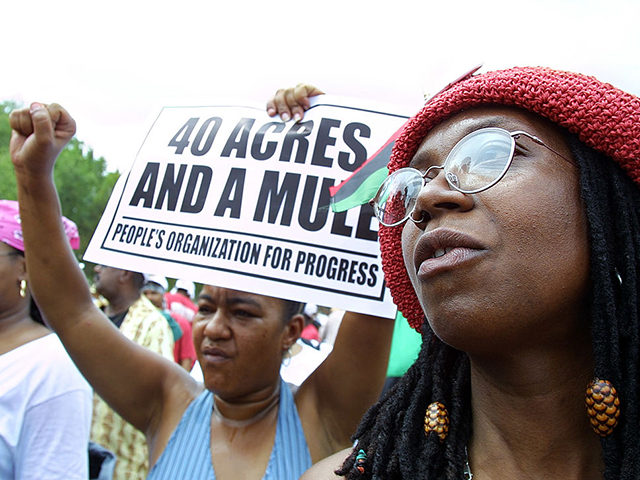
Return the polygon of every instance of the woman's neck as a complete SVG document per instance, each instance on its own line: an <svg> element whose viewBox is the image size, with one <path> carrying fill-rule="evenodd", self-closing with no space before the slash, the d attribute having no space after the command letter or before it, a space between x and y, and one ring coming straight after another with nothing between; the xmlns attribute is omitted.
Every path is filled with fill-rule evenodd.
<svg viewBox="0 0 640 480"><path fill-rule="evenodd" d="M257 423L271 414L276 411L279 404L280 394L280 382L279 378L277 383L252 394L242 399L224 400L217 395L214 395L213 416L216 422L231 428L243 428Z"/></svg>
<svg viewBox="0 0 640 480"><path fill-rule="evenodd" d="M33 320L29 315L28 306L20 308L16 308L15 310L3 312L0 316L0 354L4 354L29 342L51 333L49 329Z"/></svg>
<svg viewBox="0 0 640 480"><path fill-rule="evenodd" d="M471 470L476 480L506 478L533 479L602 479L601 447L598 437L591 431L584 402L586 386L593 376L593 369L590 345L578 347L564 345L544 351L519 352L508 358L471 359L472 408L473 414L473 437L470 442L469 455Z"/></svg>

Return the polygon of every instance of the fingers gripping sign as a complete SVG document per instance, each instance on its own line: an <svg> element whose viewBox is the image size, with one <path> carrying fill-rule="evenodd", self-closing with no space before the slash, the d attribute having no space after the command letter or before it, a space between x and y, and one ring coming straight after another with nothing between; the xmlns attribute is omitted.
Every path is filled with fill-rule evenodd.
<svg viewBox="0 0 640 480"><path fill-rule="evenodd" d="M325 93L313 85L300 83L296 87L292 87L284 89L279 89L271 100L267 102L267 113L271 116L280 115L281 119L286 122L292 118L297 122L302 119L306 110L310 107L309 98L315 96Z"/></svg>
<svg viewBox="0 0 640 480"><path fill-rule="evenodd" d="M13 130L10 145L11 158L17 173L24 173L32 175L51 175L56 157L73 136L76 130L76 125L74 120L63 107L57 104L46 105L38 103L32 103L29 109L25 108L13 111L10 115L10 125Z"/></svg>

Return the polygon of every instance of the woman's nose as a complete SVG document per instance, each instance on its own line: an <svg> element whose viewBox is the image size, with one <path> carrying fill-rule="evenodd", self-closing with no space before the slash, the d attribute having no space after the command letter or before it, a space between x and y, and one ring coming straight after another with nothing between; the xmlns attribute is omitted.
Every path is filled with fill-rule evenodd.
<svg viewBox="0 0 640 480"><path fill-rule="evenodd" d="M462 212L470 210L476 204L472 195L463 193L451 187L447 181L445 170L438 170L436 176L424 183L418 194L415 207L410 217L412 221L418 225L426 226L428 221L443 214L458 211Z"/></svg>
<svg viewBox="0 0 640 480"><path fill-rule="evenodd" d="M204 334L208 337L214 339L223 339L229 337L231 331L226 317L222 311L218 310L211 315L210 315L208 319L204 330Z"/></svg>

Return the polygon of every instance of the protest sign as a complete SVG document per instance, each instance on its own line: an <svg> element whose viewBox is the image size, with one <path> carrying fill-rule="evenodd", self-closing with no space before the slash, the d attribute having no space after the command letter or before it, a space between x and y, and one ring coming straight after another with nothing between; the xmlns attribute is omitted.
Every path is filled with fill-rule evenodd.
<svg viewBox="0 0 640 480"><path fill-rule="evenodd" d="M316 100L301 122L285 122L267 116L263 108L224 106L163 108L146 137L129 172L123 174L115 188L85 255L85 260L131 270L191 279L198 282L367 313L393 317L395 309L384 283L377 240L377 222L369 204L337 214L331 211L329 189L351 175L406 121L406 116L369 108L325 95Z"/></svg>

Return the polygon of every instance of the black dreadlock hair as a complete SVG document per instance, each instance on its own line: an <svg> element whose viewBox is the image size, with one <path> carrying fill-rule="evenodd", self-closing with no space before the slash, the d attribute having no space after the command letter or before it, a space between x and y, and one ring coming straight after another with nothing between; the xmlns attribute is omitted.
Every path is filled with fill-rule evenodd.
<svg viewBox="0 0 640 480"><path fill-rule="evenodd" d="M594 376L611 381L617 390L621 403L622 413L614 433L602 440L606 480L628 480L640 478L640 443L637 437L640 427L640 393L638 381L640 304L638 300L638 276L640 272L640 190L614 161L585 145L572 135L568 135L568 143L580 170L581 193L589 227L591 292L590 321L595 366ZM425 321L422 327L423 343L418 358L399 382L366 413L354 436L358 443L337 473L352 480L417 478L431 480L462 480L466 458L466 450L471 434L471 417L469 360L465 354L448 346L438 339ZM449 434L442 444L436 435L424 435L423 423L426 406L434 401L444 402L448 410L450 419ZM367 456L363 475L353 467L359 449L364 450Z"/></svg>

